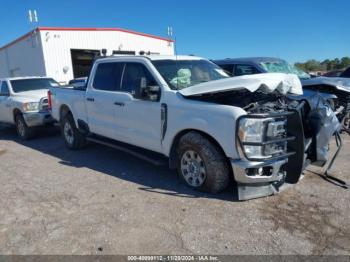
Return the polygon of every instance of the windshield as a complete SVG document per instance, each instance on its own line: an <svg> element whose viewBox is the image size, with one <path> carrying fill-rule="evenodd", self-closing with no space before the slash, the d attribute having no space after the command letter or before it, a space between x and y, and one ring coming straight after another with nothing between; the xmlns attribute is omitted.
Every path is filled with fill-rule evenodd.
<svg viewBox="0 0 350 262"><path fill-rule="evenodd" d="M198 84L205 82L227 78L229 77L221 68L210 62L206 60L155 60L157 61L152 61L154 65L165 80L167 82L171 89L176 90L182 89Z"/></svg>
<svg viewBox="0 0 350 262"><path fill-rule="evenodd" d="M13 92L18 93L30 91L48 89L51 87L56 87L60 85L54 80L50 78L37 78L35 79L29 79L11 80L11 84Z"/></svg>
<svg viewBox="0 0 350 262"><path fill-rule="evenodd" d="M267 72L272 73L284 73L295 74L301 79L307 79L311 77L305 72L298 68L293 65L290 64L285 61L270 61L268 62L261 62L260 64Z"/></svg>

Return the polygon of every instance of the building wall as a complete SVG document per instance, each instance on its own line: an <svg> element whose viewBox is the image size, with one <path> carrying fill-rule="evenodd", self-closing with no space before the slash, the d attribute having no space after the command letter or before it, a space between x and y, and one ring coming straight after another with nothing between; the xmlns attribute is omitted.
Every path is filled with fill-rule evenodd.
<svg viewBox="0 0 350 262"><path fill-rule="evenodd" d="M41 42L40 33L30 33L18 41L11 44L4 48L0 48L0 77L25 76L45 76L46 74L42 49Z"/></svg>
<svg viewBox="0 0 350 262"><path fill-rule="evenodd" d="M140 51L158 53L164 55L174 55L174 47L172 42L140 35L117 31L74 31L44 30L40 30L41 37L45 62L46 71L47 75L52 77L61 82L66 82L73 78L73 72L71 56L71 49L83 49L100 50L104 48L108 50L107 55L111 54L112 50L135 51L137 55Z"/></svg>

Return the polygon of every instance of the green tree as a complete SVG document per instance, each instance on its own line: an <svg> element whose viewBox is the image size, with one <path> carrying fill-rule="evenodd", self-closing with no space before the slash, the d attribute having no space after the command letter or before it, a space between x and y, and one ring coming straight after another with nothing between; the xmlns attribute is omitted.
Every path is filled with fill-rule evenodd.
<svg viewBox="0 0 350 262"><path fill-rule="evenodd" d="M343 57L342 59L341 57L340 63L340 67L342 68L346 68L350 66L350 57Z"/></svg>
<svg viewBox="0 0 350 262"><path fill-rule="evenodd" d="M298 62L294 65L301 69L307 72L314 71L329 71L339 69L344 69L350 66L350 57L342 57L341 59L337 58L333 59L325 59L324 61L320 62L314 59L309 60L303 63Z"/></svg>

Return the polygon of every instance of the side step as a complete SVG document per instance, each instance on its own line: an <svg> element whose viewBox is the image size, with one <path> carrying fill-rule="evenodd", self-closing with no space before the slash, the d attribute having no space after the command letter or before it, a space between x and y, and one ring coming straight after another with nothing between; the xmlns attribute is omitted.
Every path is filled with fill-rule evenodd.
<svg viewBox="0 0 350 262"><path fill-rule="evenodd" d="M115 141L111 139L93 135L91 135L87 137L88 141L107 146L118 150L126 153L133 156L157 166L161 166L169 164L168 163L168 159L164 156L158 153L152 151L127 144L121 142Z"/></svg>

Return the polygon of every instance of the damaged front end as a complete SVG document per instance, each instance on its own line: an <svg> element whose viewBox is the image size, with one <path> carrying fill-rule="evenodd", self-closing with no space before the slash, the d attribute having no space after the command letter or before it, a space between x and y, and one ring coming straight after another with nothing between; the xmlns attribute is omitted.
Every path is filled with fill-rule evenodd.
<svg viewBox="0 0 350 262"><path fill-rule="evenodd" d="M191 98L198 100L243 108L247 114L238 118L236 128L236 145L240 158L230 160L235 180L237 183L239 200L244 200L266 196L277 193L288 185L297 183L306 167L310 164L322 166L328 161L328 145L334 133L339 130L340 124L328 101L315 92L310 92L303 96L283 94L276 89L268 92L265 85L252 92L246 89L235 90L223 92L203 94Z"/></svg>

